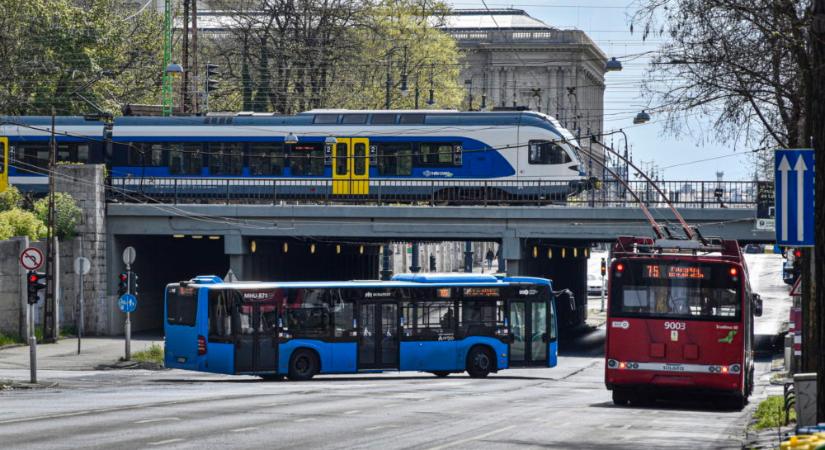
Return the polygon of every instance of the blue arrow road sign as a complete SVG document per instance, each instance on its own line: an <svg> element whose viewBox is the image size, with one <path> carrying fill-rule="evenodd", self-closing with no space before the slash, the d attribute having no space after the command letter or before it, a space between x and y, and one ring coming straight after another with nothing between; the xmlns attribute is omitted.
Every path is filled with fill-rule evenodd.
<svg viewBox="0 0 825 450"><path fill-rule="evenodd" d="M814 151L810 149L784 149L775 151L775 164L776 240L778 245L800 247L814 245Z"/></svg>
<svg viewBox="0 0 825 450"><path fill-rule="evenodd" d="M118 305L121 311L125 313L130 313L136 310L137 303L137 299L133 294L126 293L121 296L118 301Z"/></svg>

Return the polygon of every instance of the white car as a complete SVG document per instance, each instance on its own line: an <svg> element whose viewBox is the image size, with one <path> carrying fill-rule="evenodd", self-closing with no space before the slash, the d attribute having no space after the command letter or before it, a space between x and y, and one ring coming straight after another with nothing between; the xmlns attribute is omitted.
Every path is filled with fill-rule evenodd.
<svg viewBox="0 0 825 450"><path fill-rule="evenodd" d="M602 284L602 280L601 276L593 274L588 274L587 291L588 295L596 296L597 295L601 295Z"/></svg>

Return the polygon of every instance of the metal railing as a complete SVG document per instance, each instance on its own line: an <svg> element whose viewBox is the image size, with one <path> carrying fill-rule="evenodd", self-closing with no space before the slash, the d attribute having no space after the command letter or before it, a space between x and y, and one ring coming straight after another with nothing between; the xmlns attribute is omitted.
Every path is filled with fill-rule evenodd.
<svg viewBox="0 0 825 450"><path fill-rule="evenodd" d="M435 206L460 205L492 206L503 205L560 205L590 207L635 207L636 201L623 185L615 181L591 183L579 180L561 181L504 181L448 180L444 179L422 180L385 179L364 181L337 181L315 178L298 179L274 178L111 178L108 197L111 202L140 202L153 201L176 204L208 203L231 204L364 204L379 205L412 204ZM663 181L656 183L676 206L682 208L755 208L757 203L757 182L741 181L720 182L712 181ZM667 206L650 183L643 181L629 182L630 189L651 208ZM365 192L367 194L350 194L346 192Z"/></svg>

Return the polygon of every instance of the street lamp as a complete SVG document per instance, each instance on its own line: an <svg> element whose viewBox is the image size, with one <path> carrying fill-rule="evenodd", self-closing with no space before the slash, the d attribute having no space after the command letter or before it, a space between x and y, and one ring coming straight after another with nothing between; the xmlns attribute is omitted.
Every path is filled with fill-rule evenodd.
<svg viewBox="0 0 825 450"><path fill-rule="evenodd" d="M633 120L634 125L635 124L643 124L647 122L651 119L650 115L643 110L637 114Z"/></svg>
<svg viewBox="0 0 825 450"><path fill-rule="evenodd" d="M606 63L605 67L605 71L608 72L613 72L622 71L623 68L621 62L614 57L613 57Z"/></svg>

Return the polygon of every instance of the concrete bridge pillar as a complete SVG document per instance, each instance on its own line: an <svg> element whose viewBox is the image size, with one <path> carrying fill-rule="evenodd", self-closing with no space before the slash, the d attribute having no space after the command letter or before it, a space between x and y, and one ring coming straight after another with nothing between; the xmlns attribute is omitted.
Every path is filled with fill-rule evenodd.
<svg viewBox="0 0 825 450"><path fill-rule="evenodd" d="M247 246L243 237L238 235L226 235L224 239L224 252L229 258L229 267L238 279L239 280L244 280L244 271L247 252ZM219 274L222 276L225 274Z"/></svg>
<svg viewBox="0 0 825 450"><path fill-rule="evenodd" d="M503 236L499 254L500 267L499 272L506 272L509 276L523 275L522 271L525 269L522 259L523 249L523 240L514 236ZM504 261L504 266L500 265L502 260Z"/></svg>

